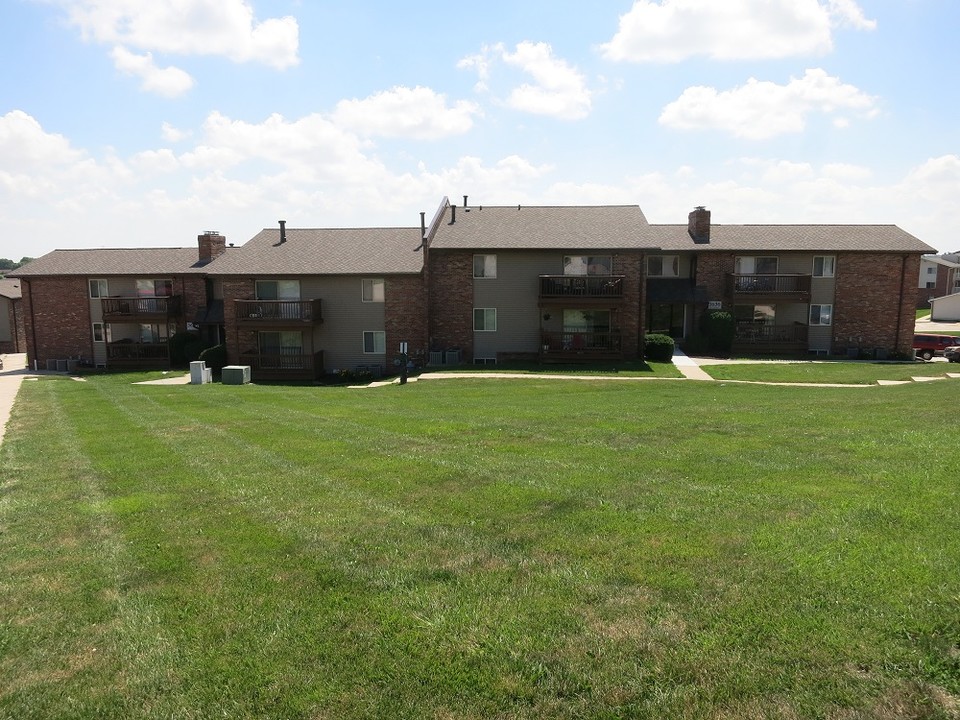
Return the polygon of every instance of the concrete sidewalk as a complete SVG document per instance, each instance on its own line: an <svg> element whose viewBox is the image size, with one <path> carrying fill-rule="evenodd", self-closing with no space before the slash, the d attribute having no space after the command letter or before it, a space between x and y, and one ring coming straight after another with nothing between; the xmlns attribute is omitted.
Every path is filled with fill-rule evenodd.
<svg viewBox="0 0 960 720"><path fill-rule="evenodd" d="M673 363L683 375L687 379L706 381L715 381L712 377L699 367L697 361L689 357L678 348L674 348Z"/></svg>
<svg viewBox="0 0 960 720"><path fill-rule="evenodd" d="M13 405L23 379L30 374L26 368L26 354L5 354L1 356L3 361L3 369L0 373L0 444L2 442Z"/></svg>

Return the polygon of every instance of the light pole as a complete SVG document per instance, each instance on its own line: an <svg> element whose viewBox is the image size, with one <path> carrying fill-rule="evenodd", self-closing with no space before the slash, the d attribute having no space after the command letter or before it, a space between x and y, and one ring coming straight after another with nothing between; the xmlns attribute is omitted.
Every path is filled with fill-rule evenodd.
<svg viewBox="0 0 960 720"><path fill-rule="evenodd" d="M400 384L402 385L407 383L407 362L408 342L400 342L400 355L401 365Z"/></svg>

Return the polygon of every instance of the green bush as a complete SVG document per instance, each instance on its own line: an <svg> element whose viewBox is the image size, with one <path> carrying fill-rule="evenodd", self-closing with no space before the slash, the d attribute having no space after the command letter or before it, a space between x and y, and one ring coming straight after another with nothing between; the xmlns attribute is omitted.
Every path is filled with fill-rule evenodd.
<svg viewBox="0 0 960 720"><path fill-rule="evenodd" d="M204 361L207 367L213 369L218 374L228 362L226 347L223 345L217 345L205 349L199 355L199 359Z"/></svg>
<svg viewBox="0 0 960 720"><path fill-rule="evenodd" d="M735 334L735 324L733 315L729 312L718 310L711 310L700 316L700 329L706 339L708 351L717 355L726 356L730 355Z"/></svg>
<svg viewBox="0 0 960 720"><path fill-rule="evenodd" d="M179 331L169 338L168 343L171 365L175 367L182 367L188 364L191 360L196 358L200 351L193 353L194 346L202 343L199 336L196 332L184 331Z"/></svg>
<svg viewBox="0 0 960 720"><path fill-rule="evenodd" d="M674 340L669 336L662 334L650 334L645 336L644 347L644 355L646 359L657 362L671 362L674 350Z"/></svg>

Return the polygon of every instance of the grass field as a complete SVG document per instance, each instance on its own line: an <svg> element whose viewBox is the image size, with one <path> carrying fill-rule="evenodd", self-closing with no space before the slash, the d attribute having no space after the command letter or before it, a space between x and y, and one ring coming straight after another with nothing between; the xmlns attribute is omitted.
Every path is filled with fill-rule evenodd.
<svg viewBox="0 0 960 720"><path fill-rule="evenodd" d="M960 493L954 456L958 426L944 396L956 380L874 388L801 388L667 381L446 380L364 390L269 386L139 386L123 375L25 381L0 452L0 718L952 718L960 711Z"/></svg>

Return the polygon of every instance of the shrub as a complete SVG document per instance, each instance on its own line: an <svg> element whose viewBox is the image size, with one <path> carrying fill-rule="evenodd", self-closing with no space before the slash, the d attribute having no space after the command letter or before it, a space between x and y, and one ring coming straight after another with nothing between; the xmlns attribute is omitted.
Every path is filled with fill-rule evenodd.
<svg viewBox="0 0 960 720"><path fill-rule="evenodd" d="M708 350L712 353L725 356L730 354L735 334L735 325L733 315L729 312L718 310L713 310L702 314L700 321L700 329L706 339Z"/></svg>
<svg viewBox="0 0 960 720"><path fill-rule="evenodd" d="M175 367L181 367L186 365L199 354L199 350L195 355L192 351L195 345L202 344L199 336L196 332L184 331L176 333L168 339L168 343L171 365Z"/></svg>
<svg viewBox="0 0 960 720"><path fill-rule="evenodd" d="M225 345L217 345L205 349L199 355L199 359L204 361L207 367L218 373L227 365L227 353Z"/></svg>
<svg viewBox="0 0 960 720"><path fill-rule="evenodd" d="M674 340L669 336L662 334L650 334L645 336L644 349L644 355L646 359L657 362L670 362L673 356L674 348Z"/></svg>

